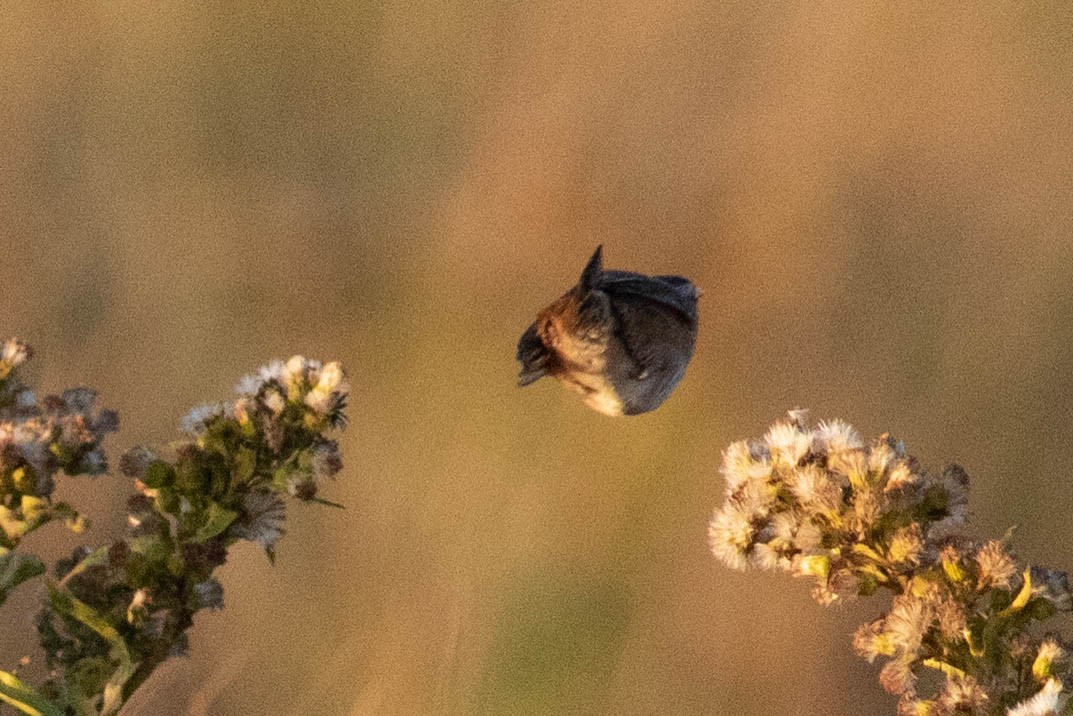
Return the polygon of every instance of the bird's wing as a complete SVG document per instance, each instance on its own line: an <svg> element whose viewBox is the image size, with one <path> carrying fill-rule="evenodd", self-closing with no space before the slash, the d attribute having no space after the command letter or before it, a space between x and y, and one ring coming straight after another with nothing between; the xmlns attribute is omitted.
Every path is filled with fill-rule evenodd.
<svg viewBox="0 0 1073 716"><path fill-rule="evenodd" d="M649 295L621 293L612 304L620 336L626 351L637 366L631 378L642 381L652 375L667 377L677 372L672 369L677 366L684 367L692 355L696 334L695 306L690 317L688 305L678 306L672 302L652 299Z"/></svg>
<svg viewBox="0 0 1073 716"><path fill-rule="evenodd" d="M635 273L620 271L604 271L599 287L613 297L633 297L642 301L650 301L660 304L677 312L690 323L695 324L697 320L697 292L695 286L689 280L679 276L664 276L650 277Z"/></svg>

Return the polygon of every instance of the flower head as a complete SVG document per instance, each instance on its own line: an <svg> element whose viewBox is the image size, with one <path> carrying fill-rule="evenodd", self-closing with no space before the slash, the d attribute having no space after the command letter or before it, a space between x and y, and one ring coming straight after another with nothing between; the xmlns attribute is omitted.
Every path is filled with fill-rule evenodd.
<svg viewBox="0 0 1073 716"><path fill-rule="evenodd" d="M0 346L0 380L6 378L10 372L25 362L32 354L30 347L25 343L15 338L7 338Z"/></svg>
<svg viewBox="0 0 1073 716"><path fill-rule="evenodd" d="M755 530L747 514L731 505L727 505L721 510L715 513L710 523L708 532L709 544L714 555L728 566L737 569L745 569L748 563L748 556Z"/></svg>
<svg viewBox="0 0 1073 716"><path fill-rule="evenodd" d="M243 503L243 513L239 521L232 526L231 533L236 537L249 540L258 544L269 554L273 554L276 543L285 533L283 526L285 518L285 506L281 499L275 494L265 491L254 491L245 496Z"/></svg>
<svg viewBox="0 0 1073 716"><path fill-rule="evenodd" d="M820 421L813 432L813 447L817 452L828 453L841 452L860 449L863 445L860 435L852 426L841 420L836 419L831 421Z"/></svg>
<svg viewBox="0 0 1073 716"><path fill-rule="evenodd" d="M1040 691L1032 697L1007 710L1007 716L1059 716L1069 696L1063 693L1063 683L1054 678L1049 678Z"/></svg>
<svg viewBox="0 0 1073 716"><path fill-rule="evenodd" d="M768 447L773 464L778 466L791 467L796 466L803 457L807 455L812 442L812 436L804 428L802 424L792 420L778 422L771 427L764 439Z"/></svg>
<svg viewBox="0 0 1073 716"><path fill-rule="evenodd" d="M978 573L978 587L983 588L990 588L995 587L1005 589L1009 588L1012 579L1018 571L1015 563L1002 540L990 540L977 551L975 557Z"/></svg>
<svg viewBox="0 0 1073 716"><path fill-rule="evenodd" d="M854 649L869 661L885 658L879 678L885 689L900 696L898 713L925 716L994 713L995 704L1010 704L1041 682L1042 692L1009 711L1017 716L1049 713L1065 702L1061 682L1073 677L1064 649L1055 639L1037 640L1026 630L1030 623L1073 608L1073 599L1065 572L1017 564L1003 539L979 543L964 532L968 516L968 474L956 464L936 473L923 470L901 441L884 434L866 443L850 425L836 420L809 426L802 411L793 411L788 418L776 422L760 440L738 440L724 451L721 471L726 481L726 498L709 523L709 542L715 556L732 567L783 570L814 581L812 596L824 606L887 589L895 594L888 614L856 630ZM917 678L928 672L941 674L941 680Z"/></svg>
<svg viewBox="0 0 1073 716"><path fill-rule="evenodd" d="M225 410L225 406L221 403L209 403L199 405L192 409L182 418L181 425L183 431L192 435L196 435L202 432L209 422L215 418L224 414Z"/></svg>

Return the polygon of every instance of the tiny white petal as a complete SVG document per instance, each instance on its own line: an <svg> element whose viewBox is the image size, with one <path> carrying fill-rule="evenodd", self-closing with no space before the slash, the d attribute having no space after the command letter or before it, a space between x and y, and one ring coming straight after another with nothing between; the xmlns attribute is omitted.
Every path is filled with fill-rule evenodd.
<svg viewBox="0 0 1073 716"><path fill-rule="evenodd" d="M1062 694L1063 684L1055 678L1049 678L1040 691L1032 697L1007 710L1007 716L1045 716L1058 715L1069 697Z"/></svg>
<svg viewBox="0 0 1073 716"><path fill-rule="evenodd" d="M286 403L284 397L274 390L270 390L265 396L263 401L265 405L272 413L277 415L281 413Z"/></svg>
<svg viewBox="0 0 1073 716"><path fill-rule="evenodd" d="M863 442L860 436L852 426L842 420L836 419L831 421L820 421L813 432L813 438L816 450L822 452L837 452L857 449L863 446Z"/></svg>
<svg viewBox="0 0 1073 716"><path fill-rule="evenodd" d="M235 392L244 395L252 395L257 393L265 381L260 375L254 374L249 374L242 377L235 386Z"/></svg>
<svg viewBox="0 0 1073 716"><path fill-rule="evenodd" d="M205 404L197 406L189 411L181 420L181 426L184 431L188 433L195 434L200 433L209 419L223 413L223 406L218 403L214 404Z"/></svg>
<svg viewBox="0 0 1073 716"><path fill-rule="evenodd" d="M261 368L258 373L261 379L265 382L276 380L281 380L284 369L284 365L282 361L276 359Z"/></svg>
<svg viewBox="0 0 1073 716"><path fill-rule="evenodd" d="M797 425L786 422L779 422L771 427L765 437L765 441L769 448L771 453L772 462L777 465L794 466L808 453L812 442L810 434L802 431Z"/></svg>
<svg viewBox="0 0 1073 716"><path fill-rule="evenodd" d="M747 515L727 504L724 509L715 513L709 525L709 544L714 555L730 567L743 570L747 565L747 554L752 542L754 530Z"/></svg>

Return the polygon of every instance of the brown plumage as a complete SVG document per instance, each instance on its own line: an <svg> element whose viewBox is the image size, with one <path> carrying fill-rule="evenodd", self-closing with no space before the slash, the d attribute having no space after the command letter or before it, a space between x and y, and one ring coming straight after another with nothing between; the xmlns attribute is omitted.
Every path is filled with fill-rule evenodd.
<svg viewBox="0 0 1073 716"><path fill-rule="evenodd" d="M539 313L535 322L525 331L519 341L516 356L522 365L518 381L523 387L548 374L583 395L588 406L606 415L631 415L652 411L664 402L681 379L693 353L697 328L697 299L700 293L689 280L679 276L650 276L624 271L604 271L602 264L602 246L598 246L575 286Z"/></svg>

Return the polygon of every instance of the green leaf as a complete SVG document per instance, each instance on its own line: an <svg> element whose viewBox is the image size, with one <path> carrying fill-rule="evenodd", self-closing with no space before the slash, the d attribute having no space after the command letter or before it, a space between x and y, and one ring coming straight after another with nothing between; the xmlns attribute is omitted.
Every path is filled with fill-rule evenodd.
<svg viewBox="0 0 1073 716"><path fill-rule="evenodd" d="M203 542L217 536L230 526L237 517L238 513L222 507L217 502L210 502L204 513L204 521L195 534L193 540L197 542Z"/></svg>
<svg viewBox="0 0 1073 716"><path fill-rule="evenodd" d="M162 460L154 460L146 469L145 473L142 478L142 482L147 486L151 488L159 488L165 486L169 486L174 482L175 476L175 471L170 464Z"/></svg>
<svg viewBox="0 0 1073 716"><path fill-rule="evenodd" d="M232 471L233 482L237 485L245 485L252 477L256 467L257 457L255 452L247 447L240 447L234 455Z"/></svg>
<svg viewBox="0 0 1073 716"><path fill-rule="evenodd" d="M33 689L22 682L9 672L0 671L0 700L12 706L24 714L31 716L63 716L63 711L39 694Z"/></svg>
<svg viewBox="0 0 1073 716"><path fill-rule="evenodd" d="M85 529L87 525L87 521L85 517L78 513L76 509L68 503L64 502L60 502L53 505L51 511L51 519L62 518L66 527L73 532L80 535Z"/></svg>
<svg viewBox="0 0 1073 716"><path fill-rule="evenodd" d="M100 711L101 716L110 716L118 712L124 703L123 694L123 687L136 671L137 665L127 661L114 671L112 677L105 685L103 692L103 703Z"/></svg>
<svg viewBox="0 0 1073 716"><path fill-rule="evenodd" d="M231 471L222 460L214 460L211 465L209 473L208 492L208 496L213 499L219 499L223 498L227 495L231 488L232 475Z"/></svg>
<svg viewBox="0 0 1073 716"><path fill-rule="evenodd" d="M126 645L120 634L108 621L105 617L91 607L60 587L49 584L49 601L54 611L62 615L68 616L90 628L112 645L116 658L129 660Z"/></svg>
<svg viewBox="0 0 1073 716"><path fill-rule="evenodd" d="M67 667L64 673L64 679L68 694L71 700L82 705L81 711L87 716L96 712L94 707L107 682L111 677L114 667L109 658L104 654L95 656L83 655Z"/></svg>
<svg viewBox="0 0 1073 716"><path fill-rule="evenodd" d="M159 493L156 499L156 505L159 511L169 514L175 515L179 513L180 505L180 501L179 496L174 489L169 487L159 488Z"/></svg>
<svg viewBox="0 0 1073 716"><path fill-rule="evenodd" d="M64 576L64 582L91 567L106 564L108 561L108 555L109 551L108 547L100 547L91 552L79 562L68 572Z"/></svg>
<svg viewBox="0 0 1073 716"><path fill-rule="evenodd" d="M209 475L207 470L203 470L201 465L194 459L183 459L177 466L174 485L176 492L186 495L199 495L207 492Z"/></svg>
<svg viewBox="0 0 1073 716"><path fill-rule="evenodd" d="M45 565L35 556L16 552L0 548L0 605L4 602L9 592L22 583L45 572Z"/></svg>
<svg viewBox="0 0 1073 716"><path fill-rule="evenodd" d="M23 493L32 493L36 491L37 486L34 471L26 465L24 465L12 471L11 475L12 481L16 490Z"/></svg>
<svg viewBox="0 0 1073 716"><path fill-rule="evenodd" d="M101 716L108 716L117 712L123 703L123 686L135 672L138 664L132 663L126 643L114 626L101 614L66 591L49 584L49 601L53 610L59 614L72 618L88 627L107 641L111 646L109 657L114 666L112 673L103 690L104 701L100 712Z"/></svg>
<svg viewBox="0 0 1073 716"><path fill-rule="evenodd" d="M272 472L272 476L271 485L274 490L279 493L284 493L287 489L288 480L294 472L294 469L286 463Z"/></svg>
<svg viewBox="0 0 1073 716"><path fill-rule="evenodd" d="M1024 608L1031 598L1032 593L1031 570L1026 568L1023 574L1023 585L1019 592L1012 602L1006 609L1001 612L1000 616L1008 616Z"/></svg>
<svg viewBox="0 0 1073 716"><path fill-rule="evenodd" d="M922 662L925 667L931 668L939 671L949 678L965 678L966 672L948 663L936 658L927 658Z"/></svg>
<svg viewBox="0 0 1073 716"><path fill-rule="evenodd" d="M29 529L28 523L15 511L5 506L0 505L0 528L9 541L16 544Z"/></svg>
<svg viewBox="0 0 1073 716"><path fill-rule="evenodd" d="M875 563L885 563L883 557L870 546L862 542L857 542L852 545L852 552L860 555Z"/></svg>
<svg viewBox="0 0 1073 716"><path fill-rule="evenodd" d="M47 499L27 494L21 496L21 511L27 521L31 523L35 526L42 523L50 518L50 507Z"/></svg>

